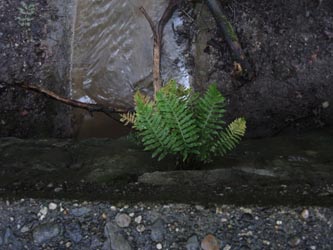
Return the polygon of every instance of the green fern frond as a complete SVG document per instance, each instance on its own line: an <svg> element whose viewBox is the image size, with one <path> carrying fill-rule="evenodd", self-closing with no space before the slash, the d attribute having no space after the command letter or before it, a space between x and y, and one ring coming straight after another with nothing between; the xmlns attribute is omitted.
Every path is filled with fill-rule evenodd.
<svg viewBox="0 0 333 250"><path fill-rule="evenodd" d="M169 133L169 129L164 123L158 112L154 112L154 104L152 101L148 101L143 95L137 92L135 96L136 110L136 118L134 128L138 130L143 142L145 149L153 152L153 158L159 155L159 159L165 158L165 155L171 151L170 145L172 145L172 138L168 137Z"/></svg>
<svg viewBox="0 0 333 250"><path fill-rule="evenodd" d="M211 148L213 147L216 140L216 137L223 127L224 123L223 118L225 111L224 107L225 105L225 99L218 90L216 85L210 85L208 89L204 95L198 99L197 104L195 110L196 119L199 130L200 130L199 135L201 145L199 150L202 157L205 158L211 158Z"/></svg>
<svg viewBox="0 0 333 250"><path fill-rule="evenodd" d="M220 132L218 136L218 140L217 140L212 148L212 152L216 155L224 156L227 152L235 148L236 146L244 135L246 130L246 122L244 118L238 118L228 125L228 126L224 131Z"/></svg>
<svg viewBox="0 0 333 250"><path fill-rule="evenodd" d="M194 118L192 113L189 109L187 103L186 93L182 87L175 86L175 83L170 83L171 87L167 85L167 89L162 89L156 96L156 106L157 110L161 115L165 123L170 129L173 132L169 135L173 138L175 145L174 143L173 149L175 152L179 152L182 156L184 161L188 158L189 154L192 154L196 152L195 147L196 149L198 137L198 129Z"/></svg>
<svg viewBox="0 0 333 250"><path fill-rule="evenodd" d="M170 81L169 84L160 89L157 93L154 101L138 92L134 96L136 107L136 115L132 114L122 114L122 122L132 123L141 138L145 150L152 151L152 156L162 160L167 154L171 154L179 156L185 161L192 157L205 162L209 161L215 156L223 156L228 151L232 150L240 141L246 130L246 123L244 118L239 118L234 121L225 128L223 118L225 111L225 100L215 85L211 85L205 94L201 97L190 89L187 89L179 85L174 81Z"/></svg>

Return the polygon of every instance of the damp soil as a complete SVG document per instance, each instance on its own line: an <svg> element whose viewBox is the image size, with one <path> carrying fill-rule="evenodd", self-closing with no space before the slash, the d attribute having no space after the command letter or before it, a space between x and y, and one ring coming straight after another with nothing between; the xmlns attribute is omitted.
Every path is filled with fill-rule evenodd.
<svg viewBox="0 0 333 250"><path fill-rule="evenodd" d="M283 136L266 139L243 141L237 150L222 159L217 159L213 164L192 166L196 170L180 169L174 164L175 159L171 158L158 162L150 157L149 153L145 152L129 138L113 139L89 139L77 141L71 140L45 139L41 140L24 140L13 138L0 138L0 196L7 198L31 197L55 199L106 200L131 202L144 201L199 203L273 205L310 205L333 206L333 158L331 154L333 147L333 129L325 129L300 136Z"/></svg>

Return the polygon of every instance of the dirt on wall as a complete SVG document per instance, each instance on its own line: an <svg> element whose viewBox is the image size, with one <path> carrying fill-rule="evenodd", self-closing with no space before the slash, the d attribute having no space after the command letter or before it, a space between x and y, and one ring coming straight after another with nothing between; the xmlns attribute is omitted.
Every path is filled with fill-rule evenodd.
<svg viewBox="0 0 333 250"><path fill-rule="evenodd" d="M0 136L16 136L20 137L49 136L65 137L71 135L71 124L69 112L69 108L36 94L15 87L15 83L22 82L39 85L64 95L68 93L69 79L69 65L72 9L72 1L54 0L49 1L43 0L34 0L30 1L20 0L5 0L0 2L0 102Z"/></svg>
<svg viewBox="0 0 333 250"><path fill-rule="evenodd" d="M233 62L230 51L216 27L214 20L206 7L200 5L196 6L194 26L192 30L194 34L195 53L194 57L195 67L194 72L196 81L195 86L199 89L204 89L208 83L217 82L221 90L228 98L228 117L245 116L248 122L248 136L255 137L270 136L280 133L301 131L333 124L333 0L299 0L295 1L273 0L250 0L234 1L223 1L224 12L234 27L243 48L248 58L255 68L256 76L254 80L249 82L236 80L232 75L233 71Z"/></svg>
<svg viewBox="0 0 333 250"><path fill-rule="evenodd" d="M294 1L276 0L231 0L223 2L224 12L234 27L246 55L255 68L256 76L253 81L248 82L237 79L232 75L234 65L230 51L217 29L213 18L206 7L199 2L195 4L191 1L180 9L188 24L181 30L174 30L182 39L188 41L191 50L188 56L194 79L194 87L198 90L204 90L209 83L216 82L228 101L228 119L240 116L246 117L248 124L248 136L253 137L271 136L280 133L301 131L333 124L333 2L329 0L298 0ZM74 6L72 0L34 0L30 1L18 0L5 0L0 3L0 136L32 137L37 136L66 137L72 134L71 112L69 108L41 96L11 86L17 81L25 81L43 86L64 95L69 94L69 68ZM29 26L22 24L27 16L21 14L22 2L33 4L35 8Z"/></svg>

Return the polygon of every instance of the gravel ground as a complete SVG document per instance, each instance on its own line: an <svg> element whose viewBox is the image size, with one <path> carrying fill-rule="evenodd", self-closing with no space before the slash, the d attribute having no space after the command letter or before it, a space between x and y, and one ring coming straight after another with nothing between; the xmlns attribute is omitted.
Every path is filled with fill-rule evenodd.
<svg viewBox="0 0 333 250"><path fill-rule="evenodd" d="M332 249L333 243L333 212L332 208L312 207L239 207L226 205L205 207L201 205L139 203L129 205L109 202L89 202L50 200L22 199L18 201L0 201L0 249L99 249L103 250L152 249L181 249L192 250L201 249L205 250L260 249Z"/></svg>

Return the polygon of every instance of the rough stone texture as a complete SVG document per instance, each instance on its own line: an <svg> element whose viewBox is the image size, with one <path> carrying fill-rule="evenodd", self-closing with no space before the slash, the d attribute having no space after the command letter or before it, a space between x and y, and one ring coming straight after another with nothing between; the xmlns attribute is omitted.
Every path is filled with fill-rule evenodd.
<svg viewBox="0 0 333 250"><path fill-rule="evenodd" d="M193 235L193 236L189 238L186 244L186 250L199 250L199 243L198 239L196 235Z"/></svg>
<svg viewBox="0 0 333 250"><path fill-rule="evenodd" d="M333 52L332 37L326 34L333 31L333 2L328 0L320 1L303 0L299 1L265 0L247 1L223 1L224 11L235 29L244 50L248 57L252 61L257 73L255 80L251 82L242 82L231 76L233 65L229 49L218 34L214 20L206 7L197 6L197 16L195 21L197 32L194 40L196 89L205 89L208 83L217 82L221 90L228 99L228 119L243 116L248 120L248 136L258 137L274 135L281 132L295 131L328 125L332 125L333 121L333 70Z"/></svg>
<svg viewBox="0 0 333 250"><path fill-rule="evenodd" d="M38 226L33 230L33 238L35 243L39 245L56 237L60 234L62 230L60 224L46 223Z"/></svg>
<svg viewBox="0 0 333 250"><path fill-rule="evenodd" d="M105 241L103 248L103 250L116 250L120 249L127 250L131 250L132 248L128 241L127 240L117 226L110 222L105 225L105 227L104 232L107 239L107 241Z"/></svg>
<svg viewBox="0 0 333 250"><path fill-rule="evenodd" d="M119 227L124 228L129 226L131 222L131 218L126 214L122 213L121 213L117 214L117 215L115 219L116 223Z"/></svg>
<svg viewBox="0 0 333 250"><path fill-rule="evenodd" d="M204 250L219 250L220 248L220 243L219 241L214 235L208 234L203 239L201 243L201 248Z"/></svg>
<svg viewBox="0 0 333 250"><path fill-rule="evenodd" d="M28 1L36 7L29 27L20 25L19 18L25 18L19 11L24 1L14 0L12 1L1 1L0 6L0 100L0 136L17 136L21 137L44 136L70 136L71 130L69 108L36 94L26 91L14 86L16 82L22 82L39 85L64 95L69 94L69 68L71 28L73 4L73 0L53 0L49 1L41 0Z"/></svg>

